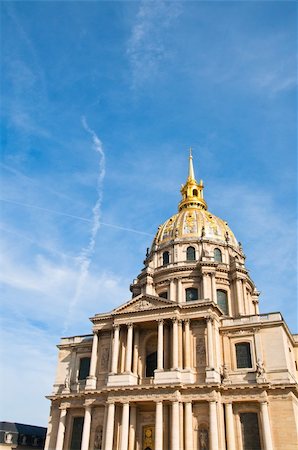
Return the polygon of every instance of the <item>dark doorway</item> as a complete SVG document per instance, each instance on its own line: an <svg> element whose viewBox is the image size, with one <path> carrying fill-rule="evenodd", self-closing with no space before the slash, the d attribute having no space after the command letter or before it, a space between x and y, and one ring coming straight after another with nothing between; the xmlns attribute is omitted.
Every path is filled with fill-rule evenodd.
<svg viewBox="0 0 298 450"><path fill-rule="evenodd" d="M157 367L157 352L153 352L146 357L146 377L153 377L154 375L154 371Z"/></svg>

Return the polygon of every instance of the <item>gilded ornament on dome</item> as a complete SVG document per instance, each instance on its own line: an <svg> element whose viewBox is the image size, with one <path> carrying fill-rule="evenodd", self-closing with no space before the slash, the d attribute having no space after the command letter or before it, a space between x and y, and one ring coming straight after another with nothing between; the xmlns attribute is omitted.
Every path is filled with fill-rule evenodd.
<svg viewBox="0 0 298 450"><path fill-rule="evenodd" d="M196 220L194 213L188 213L185 218L184 225L184 233L187 234L195 233L196 231Z"/></svg>

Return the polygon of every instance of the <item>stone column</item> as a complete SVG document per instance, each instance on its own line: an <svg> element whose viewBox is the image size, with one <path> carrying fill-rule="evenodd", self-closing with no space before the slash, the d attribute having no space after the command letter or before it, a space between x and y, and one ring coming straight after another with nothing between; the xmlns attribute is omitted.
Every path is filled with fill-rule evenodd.
<svg viewBox="0 0 298 450"><path fill-rule="evenodd" d="M169 295L169 299L173 301L177 300L176 299L175 292L175 281L176 280L172 279L170 281Z"/></svg>
<svg viewBox="0 0 298 450"><path fill-rule="evenodd" d="M83 429L81 445L81 450L88 450L89 446L90 433L91 425L91 406L86 406L85 408L85 412Z"/></svg>
<svg viewBox="0 0 298 450"><path fill-rule="evenodd" d="M163 450L163 405L162 401L158 401L157 403L156 401L156 407L155 428L155 449L158 450Z"/></svg>
<svg viewBox="0 0 298 450"><path fill-rule="evenodd" d="M217 300L216 283L216 275L217 274L213 273L211 275L211 285L212 295L212 299L217 305Z"/></svg>
<svg viewBox="0 0 298 450"><path fill-rule="evenodd" d="M217 405L216 401L210 401L209 404L209 426L210 431L209 436L210 446L210 450L218 450L218 433L217 412Z"/></svg>
<svg viewBox="0 0 298 450"><path fill-rule="evenodd" d="M157 369L159 370L163 370L163 319L159 319L158 322L158 350L157 365Z"/></svg>
<svg viewBox="0 0 298 450"><path fill-rule="evenodd" d="M268 407L268 403L269 402L265 401L260 403L261 416L262 424L262 432L264 444L264 450L273 450L273 446L271 432L269 417Z"/></svg>
<svg viewBox="0 0 298 450"><path fill-rule="evenodd" d="M138 366L139 348L139 329L137 328L135 328L134 333L134 341L133 360L133 373L136 375L138 375Z"/></svg>
<svg viewBox="0 0 298 450"><path fill-rule="evenodd" d="M164 323L164 364L164 368L169 370L171 362L170 361L170 344L169 331L169 327L167 323Z"/></svg>
<svg viewBox="0 0 298 450"><path fill-rule="evenodd" d="M214 363L213 344L213 319L212 317L208 317L206 318L207 324L207 341L208 361L208 366L210 369L214 368Z"/></svg>
<svg viewBox="0 0 298 450"><path fill-rule="evenodd" d="M113 450L114 427L115 407L115 403L109 403L108 405L107 420L105 434L105 443L104 450Z"/></svg>
<svg viewBox="0 0 298 450"><path fill-rule="evenodd" d="M241 279L236 279L236 283L237 301L239 315L243 315L244 314L243 310L243 306L242 289L242 284Z"/></svg>
<svg viewBox="0 0 298 450"><path fill-rule="evenodd" d="M137 420L136 411L136 406L135 404L131 404L130 407L130 416L129 435L129 445L128 449L131 450L135 450L135 446L136 426L136 418Z"/></svg>
<svg viewBox="0 0 298 450"><path fill-rule="evenodd" d="M179 419L179 401L173 401L172 404L172 416L171 437L171 450L179 450L180 445L180 438L179 434L180 430Z"/></svg>
<svg viewBox="0 0 298 450"><path fill-rule="evenodd" d="M192 402L186 402L185 405L185 450L193 450L194 446L193 439L193 425L192 406Z"/></svg>
<svg viewBox="0 0 298 450"><path fill-rule="evenodd" d="M190 341L190 320L188 319L187 318L184 322L185 343L184 352L184 368L186 369L190 369L190 358L191 354Z"/></svg>
<svg viewBox="0 0 298 450"><path fill-rule="evenodd" d="M181 303L184 302L185 299L184 299L182 291L182 284L181 279L177 278L177 303Z"/></svg>
<svg viewBox="0 0 298 450"><path fill-rule="evenodd" d="M64 439L65 429L65 424L67 411L66 407L60 407L60 416L58 430L56 444L55 450L62 450L63 448Z"/></svg>
<svg viewBox="0 0 298 450"><path fill-rule="evenodd" d="M242 288L243 304L244 314L246 314L246 315L250 313L249 308L249 306L247 300L247 293L245 284L245 280L242 280Z"/></svg>
<svg viewBox="0 0 298 450"><path fill-rule="evenodd" d="M113 374L117 374L118 370L118 366L119 348L119 341L120 327L119 325L115 325L114 328L114 340L113 345L112 360L112 364L111 371Z"/></svg>
<svg viewBox="0 0 298 450"><path fill-rule="evenodd" d="M226 422L226 431L227 449L230 450L236 450L235 441L234 421L232 403L227 403L225 404Z"/></svg>
<svg viewBox="0 0 298 450"><path fill-rule="evenodd" d="M90 366L89 375L86 380L86 388L89 389L95 389L96 387L96 370L98 354L98 342L99 338L98 336L98 332L94 332L93 338L92 349Z"/></svg>
<svg viewBox="0 0 298 450"><path fill-rule="evenodd" d="M122 415L122 422L121 437L120 450L127 450L128 445L129 425L129 403L125 403L123 404Z"/></svg>
<svg viewBox="0 0 298 450"><path fill-rule="evenodd" d="M179 347L178 342L178 322L177 318L173 318L172 321L172 350L173 354L172 359L172 368L174 369L178 369L178 351Z"/></svg>
<svg viewBox="0 0 298 450"><path fill-rule="evenodd" d="M210 297L209 288L208 283L209 285L209 279L208 281L209 275L208 273L203 273L202 275L203 293L203 299L206 299Z"/></svg>
<svg viewBox="0 0 298 450"><path fill-rule="evenodd" d="M98 332L95 331L93 337L92 350L89 375L91 377L95 377L96 371L97 359L98 341L99 340L98 336Z"/></svg>
<svg viewBox="0 0 298 450"><path fill-rule="evenodd" d="M133 334L133 326L131 323L127 325L127 340L126 351L125 368L125 372L131 372L132 362L132 354Z"/></svg>
<svg viewBox="0 0 298 450"><path fill-rule="evenodd" d="M178 320L178 366L179 368L183 368L183 333L182 324L182 320Z"/></svg>

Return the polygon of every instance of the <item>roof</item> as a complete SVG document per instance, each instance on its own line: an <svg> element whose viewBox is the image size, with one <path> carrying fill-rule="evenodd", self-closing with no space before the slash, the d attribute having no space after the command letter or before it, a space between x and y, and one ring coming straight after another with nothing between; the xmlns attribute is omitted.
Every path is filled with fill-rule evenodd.
<svg viewBox="0 0 298 450"><path fill-rule="evenodd" d="M6 431L27 435L35 435L33 436L44 438L46 434L47 428L33 425L24 424L12 422L8 422L2 421L0 423L0 431Z"/></svg>

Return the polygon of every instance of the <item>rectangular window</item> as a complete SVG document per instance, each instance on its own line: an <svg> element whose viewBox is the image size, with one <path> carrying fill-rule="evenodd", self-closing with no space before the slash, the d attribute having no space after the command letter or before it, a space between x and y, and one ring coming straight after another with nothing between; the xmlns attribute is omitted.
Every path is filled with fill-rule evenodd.
<svg viewBox="0 0 298 450"><path fill-rule="evenodd" d="M79 372L78 379L80 380L84 380L89 376L90 364L90 357L85 357L80 359Z"/></svg>
<svg viewBox="0 0 298 450"><path fill-rule="evenodd" d="M236 352L237 368L252 368L251 352L250 347L250 343L248 342L245 342L241 343L237 343L236 346Z"/></svg>
<svg viewBox="0 0 298 450"><path fill-rule="evenodd" d="M253 413L240 413L240 417L241 427L242 436L243 450L261 450L260 439L259 432L258 417L257 413Z"/></svg>
<svg viewBox="0 0 298 450"><path fill-rule="evenodd" d="M72 432L70 448L69 450L79 450L81 449L82 435L83 429L84 417L74 417L73 422Z"/></svg>

